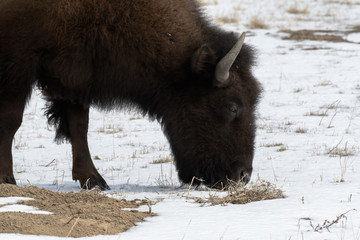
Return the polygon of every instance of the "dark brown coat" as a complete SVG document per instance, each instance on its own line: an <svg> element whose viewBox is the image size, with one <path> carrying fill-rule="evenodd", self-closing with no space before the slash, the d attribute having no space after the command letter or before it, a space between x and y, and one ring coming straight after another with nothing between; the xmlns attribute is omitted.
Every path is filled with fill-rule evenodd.
<svg viewBox="0 0 360 240"><path fill-rule="evenodd" d="M56 126L56 141L68 140L72 143L73 155L73 178L80 181L82 187L98 186L107 190L107 184L94 167L90 155L87 142L88 113L90 105L105 109L117 107L134 107L160 122L169 140L181 181L188 183L195 177L203 180L206 185L219 187L230 179L248 181L252 171L255 131L254 113L259 93L259 86L251 71L253 63L253 51L245 44L230 71L230 77L226 84L217 84L214 78L214 72L217 64L233 46L238 38L237 34L226 32L210 24L203 16L195 0L0 0L0 183L15 183L12 168L11 146L13 137L21 123L24 106L35 83L41 89L48 103L46 113L50 123Z"/></svg>

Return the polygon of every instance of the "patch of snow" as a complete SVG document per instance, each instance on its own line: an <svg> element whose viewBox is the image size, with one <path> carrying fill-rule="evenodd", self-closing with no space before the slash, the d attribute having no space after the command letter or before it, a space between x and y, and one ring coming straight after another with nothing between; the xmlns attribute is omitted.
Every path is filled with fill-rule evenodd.
<svg viewBox="0 0 360 240"><path fill-rule="evenodd" d="M23 201L27 201L34 200L34 199L26 197L0 197L0 213L3 212L20 212L36 214L52 214L51 212L43 211L37 209L31 206L20 204L16 204L19 202Z"/></svg>
<svg viewBox="0 0 360 240"><path fill-rule="evenodd" d="M33 200L32 198L22 197L0 197L0 205L13 204L15 204L21 201L26 201Z"/></svg>
<svg viewBox="0 0 360 240"><path fill-rule="evenodd" d="M360 33L352 33L346 36L346 38L347 40L352 42L359 43L360 45Z"/></svg>
<svg viewBox="0 0 360 240"><path fill-rule="evenodd" d="M12 204L10 205L6 205L2 207L0 207L0 213L3 212L18 212L34 214L53 214L50 212L46 211L42 211L35 208L31 206L19 204Z"/></svg>

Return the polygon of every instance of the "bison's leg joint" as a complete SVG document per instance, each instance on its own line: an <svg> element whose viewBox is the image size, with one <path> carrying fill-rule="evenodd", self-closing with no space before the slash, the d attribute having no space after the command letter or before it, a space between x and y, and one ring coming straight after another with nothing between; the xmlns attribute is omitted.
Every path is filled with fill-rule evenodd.
<svg viewBox="0 0 360 240"><path fill-rule="evenodd" d="M87 138L89 116L89 108L81 105L73 104L69 103L61 110L67 118L61 120L67 126L63 126L67 129L69 138L72 146L73 160L73 170L72 172L74 180L79 180L80 186L84 189L90 189L98 186L102 190L108 190L110 189L106 182L98 172L95 167L92 161L88 145Z"/></svg>

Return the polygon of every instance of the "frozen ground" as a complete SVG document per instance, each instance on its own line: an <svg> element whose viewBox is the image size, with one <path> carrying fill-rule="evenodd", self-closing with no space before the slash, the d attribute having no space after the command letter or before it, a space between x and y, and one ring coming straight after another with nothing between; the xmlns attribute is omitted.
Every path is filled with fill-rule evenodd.
<svg viewBox="0 0 360 240"><path fill-rule="evenodd" d="M255 74L263 85L264 91L258 110L257 148L254 163L253 181L259 177L275 184L285 191L286 199L256 202L245 205L202 206L183 197L184 193L194 196L208 196L208 191L192 191L188 194L185 189L176 189L179 185L175 168L172 163L152 164L157 160L171 156L167 142L162 133L159 124L147 120L131 112L115 112L103 113L92 109L89 136L89 143L95 164L112 189L109 194L130 199L135 198L165 199L152 208L158 215L120 235L95 237L89 239L202 239L213 240L228 239L281 240L298 239L337 239L360 240L360 84L360 30L353 32L354 26L360 26L360 0L322 0L312 1L258 0L203 0L206 13L224 27L238 32L248 31L247 43L254 45L258 50L259 63L255 70ZM15 177L18 183L25 185L31 184L53 190L79 190L78 184L71 180L71 150L69 144L57 145L53 143L54 129L47 126L42 109L44 104L36 91L25 113L22 128L18 131L14 144L14 157ZM351 42L283 40L290 35L280 31L289 30L331 30L331 33L320 32L315 34L338 36ZM0 239L59 239L55 237L45 237L8 234L0 234ZM328 229L316 231L316 226L327 220L331 222L350 209L358 209L348 213ZM255 23L267 24L267 29L257 29ZM32 211L35 209L21 209L25 211Z"/></svg>

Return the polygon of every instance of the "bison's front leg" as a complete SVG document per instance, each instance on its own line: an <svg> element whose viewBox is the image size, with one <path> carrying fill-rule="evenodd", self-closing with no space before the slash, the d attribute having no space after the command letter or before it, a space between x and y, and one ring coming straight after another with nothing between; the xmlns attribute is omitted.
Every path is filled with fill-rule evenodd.
<svg viewBox="0 0 360 240"><path fill-rule="evenodd" d="M74 180L79 180L82 188L89 189L98 186L102 190L109 190L109 187L105 181L98 172L95 167L92 161L89 150L88 146L87 137L89 117L89 108L84 106L80 105L69 104L66 110L67 114L67 120L70 140L72 145L73 161L73 167L72 174Z"/></svg>
<svg viewBox="0 0 360 240"><path fill-rule="evenodd" d="M0 95L0 184L3 183L16 184L16 182L13 173L12 150L12 145L14 136L18 128L20 127L22 120L23 111L25 103L25 98L20 99L17 95L11 96L10 97L11 93L7 96L3 92L3 96L7 97L8 99L2 99Z"/></svg>

